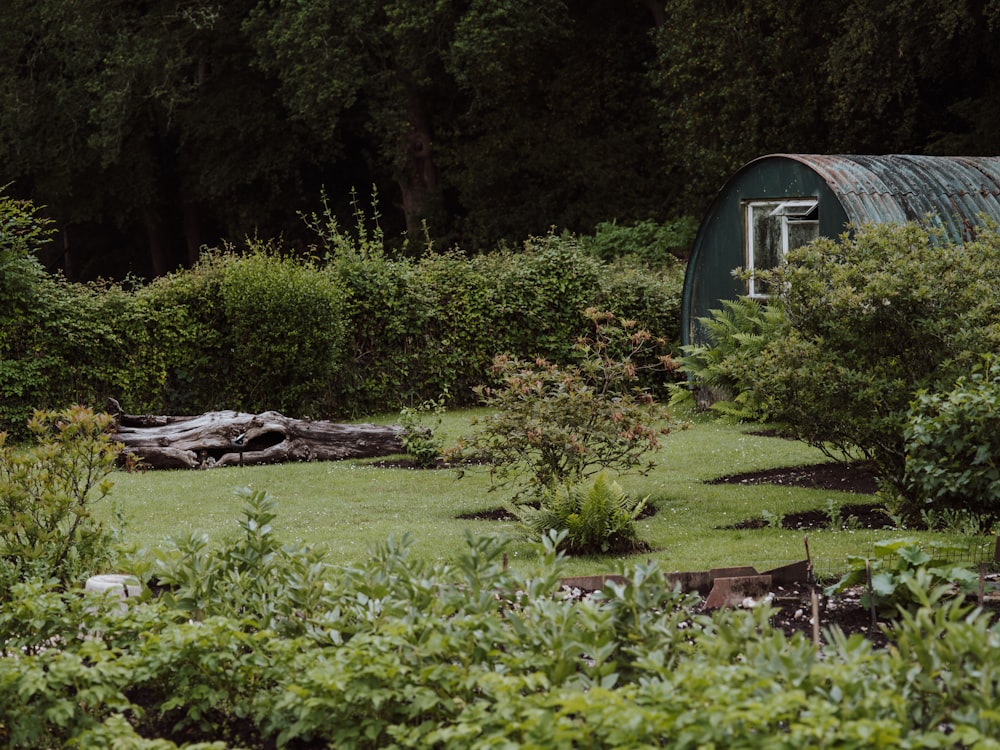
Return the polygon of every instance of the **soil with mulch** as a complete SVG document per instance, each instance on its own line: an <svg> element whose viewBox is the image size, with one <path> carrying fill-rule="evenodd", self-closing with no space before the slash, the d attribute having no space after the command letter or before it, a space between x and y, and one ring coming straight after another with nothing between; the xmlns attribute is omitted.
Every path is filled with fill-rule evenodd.
<svg viewBox="0 0 1000 750"><path fill-rule="evenodd" d="M790 468L769 469L727 476L707 482L711 484L744 484L748 485L771 484L838 491L860 494L874 494L878 487L877 478L864 464L852 463L824 463Z"/></svg>
<svg viewBox="0 0 1000 750"><path fill-rule="evenodd" d="M859 633L870 639L877 646L884 646L888 641L881 622L872 620L871 612L862 606L860 590L847 591L837 595L825 596L822 586L800 583L776 586L772 592L770 604L777 609L771 624L790 635L797 632L811 638L818 637L825 641L824 629L834 624L847 634ZM799 467L764 470L723 477L709 482L713 484L771 484L838 491L870 497L877 489L877 478L862 464L824 463ZM841 505L835 515L828 509L816 509L788 514L780 518L781 528L793 530L844 528L891 528L895 525L882 505L874 502L858 502ZM768 527L771 521L763 517L742 520L726 529L751 529ZM816 597L815 611L813 605L813 593Z"/></svg>

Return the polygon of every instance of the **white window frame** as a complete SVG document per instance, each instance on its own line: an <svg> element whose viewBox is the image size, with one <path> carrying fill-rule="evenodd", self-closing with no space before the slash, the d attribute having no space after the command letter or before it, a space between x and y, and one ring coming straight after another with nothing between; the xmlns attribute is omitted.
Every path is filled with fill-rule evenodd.
<svg viewBox="0 0 1000 750"><path fill-rule="evenodd" d="M768 299L771 295L758 288L758 283L755 277L757 249L754 244L757 236L754 223L755 210L772 208L767 212L767 217L780 217L779 249L779 261L785 257L790 249L793 249L790 233L790 224L813 225L818 238L818 218L811 218L818 209L818 198L797 198L785 200L764 199L744 201L743 206L744 232L744 250L745 268L748 274L747 283L747 295L757 299Z"/></svg>

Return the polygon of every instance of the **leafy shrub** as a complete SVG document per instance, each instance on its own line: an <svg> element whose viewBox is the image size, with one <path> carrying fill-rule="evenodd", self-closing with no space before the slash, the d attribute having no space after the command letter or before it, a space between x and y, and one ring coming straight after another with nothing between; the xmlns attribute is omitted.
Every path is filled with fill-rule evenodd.
<svg viewBox="0 0 1000 750"><path fill-rule="evenodd" d="M973 591L979 577L965 566L948 563L948 554L964 550L944 543L927 543L923 549L914 539L905 539L883 540L874 543L874 559L856 556L849 557L854 566L839 582L826 590L828 594L839 593L853 586L865 586L861 604L866 608L877 608L882 616L895 619L900 610L916 610L920 605L929 606L937 601L945 590L953 586L966 593ZM929 592L943 586L933 602L927 598Z"/></svg>
<svg viewBox="0 0 1000 750"><path fill-rule="evenodd" d="M579 314L589 306L601 305L623 317L654 324L657 337L677 341L681 272L638 271L627 265L605 266L586 254L574 238L551 235L529 239L517 252L503 251L467 258L455 252L424 256L418 259L391 257L367 235L345 249L343 236L332 244L338 251L329 255L330 273L346 297L345 315L348 332L348 358L330 390L332 410L354 414L372 413L431 400L447 390L457 406L473 403L474 388L488 380L493 355L503 351L528 360L538 357L561 363L573 357L572 342L587 333L587 321ZM650 388L660 387L662 379L650 376L645 383ZM672 351L665 341L652 358Z"/></svg>
<svg viewBox="0 0 1000 750"><path fill-rule="evenodd" d="M592 335L579 341L574 347L577 357L571 364L558 365L539 358L532 363L504 355L496 357L494 369L502 384L498 387L482 386L478 391L484 403L493 413L477 422L480 429L462 440L455 450L466 457L488 459L499 485L514 484L520 494L540 495L544 490L578 482L606 467L629 472L642 464L643 456L659 447L658 436L668 431L667 415L650 394L637 387L638 373L636 361L653 342L651 334L637 327L633 321L619 321L609 314L589 309L588 315L594 328ZM662 370L669 361L657 363Z"/></svg>
<svg viewBox="0 0 1000 750"><path fill-rule="evenodd" d="M4 445L5 434L0 432L0 582L0 598L9 594L11 585L17 581L54 579L64 586L74 586L114 561L116 534L93 516L94 505L108 494L112 485L108 478L121 451L121 445L113 442L108 431L113 419L105 414L94 414L90 409L77 406L61 412L36 412L28 426L37 444L24 449Z"/></svg>
<svg viewBox="0 0 1000 750"><path fill-rule="evenodd" d="M581 313L595 304L604 270L601 264L582 250L577 239L569 236L561 237L551 233L542 237L529 237L517 253L501 253L491 273L497 287L492 297L498 336L492 353L508 352L525 359L539 357L563 363L572 357L572 342L587 332Z"/></svg>
<svg viewBox="0 0 1000 750"><path fill-rule="evenodd" d="M643 263L656 267L676 265L678 259L687 258L699 226L699 221L690 215L663 223L648 220L638 222L630 226L622 226L614 222L602 222L597 225L593 236L579 238L588 251L605 261L626 257L638 259Z"/></svg>
<svg viewBox="0 0 1000 750"><path fill-rule="evenodd" d="M406 453L416 461L417 465L425 468L433 466L443 453L444 447L443 439L434 431L440 427L447 397L446 393L434 401L426 401L416 407L405 407L401 410L398 422L403 429L400 439ZM425 422L427 417L431 417L432 425L428 426Z"/></svg>
<svg viewBox="0 0 1000 750"><path fill-rule="evenodd" d="M160 408L167 375L165 358L155 337L152 312L141 299L119 285L105 284L71 284L59 277L43 276L33 288L31 308L19 316L0 321L0 392L4 395L0 416L5 428L18 438L26 437L23 427L34 408L63 409L73 404L103 405L107 397L114 396L136 413Z"/></svg>
<svg viewBox="0 0 1000 750"><path fill-rule="evenodd" d="M150 311L151 325L164 370L163 388L159 395L160 411L170 414L194 414L229 406L233 364L229 349L232 335L222 302L221 290L229 257L219 252L206 252L194 267L160 277L136 291L137 298ZM127 402L122 405L131 411Z"/></svg>
<svg viewBox="0 0 1000 750"><path fill-rule="evenodd" d="M194 268L162 277L136 292L136 297L148 312L157 345L157 359L163 372L159 406L168 413L195 413L226 408L257 412L274 409L296 416L321 411L331 382L342 365L344 328L341 293L325 271L311 261L281 257L273 247L251 241L247 254L239 255L231 248L205 254Z"/></svg>
<svg viewBox="0 0 1000 750"><path fill-rule="evenodd" d="M836 457L852 456L870 461L889 495L906 494L904 429L910 403L919 391L946 392L983 352L1000 350L1000 329L994 324L1000 314L1000 235L993 226L981 229L977 240L963 244L948 244L939 230L914 224L865 226L836 240L822 239L789 252L787 262L772 273L772 288L782 290L774 314L781 317L761 327L743 330L739 326L723 335L728 342L710 365L725 378L742 411L765 417L785 426L786 432Z"/></svg>
<svg viewBox="0 0 1000 750"><path fill-rule="evenodd" d="M279 256L271 247L251 243L250 253L230 260L226 265L220 289L221 301L230 337L227 342L231 361L229 376L230 407L256 412L274 409L296 416L314 413L342 362L343 323L339 288L312 261Z"/></svg>
<svg viewBox="0 0 1000 750"><path fill-rule="evenodd" d="M913 499L913 506L936 511L948 509L976 513L987 523L1000 519L1000 359L991 354L974 367L970 375L958 379L953 389L945 393L918 392L904 430L906 445L906 478L908 493Z"/></svg>
<svg viewBox="0 0 1000 750"><path fill-rule="evenodd" d="M206 536L195 533L171 539L167 547L157 553L153 573L160 584L168 587L167 602L199 619L215 616L227 616L251 623L253 628L267 629L287 635L299 635L307 630L324 600L325 589L322 553L316 550L283 545L276 539L271 524L275 517L275 500L265 492L245 489L239 493L245 500L244 516L240 521L242 536L220 547L211 547Z"/></svg>
<svg viewBox="0 0 1000 750"><path fill-rule="evenodd" d="M0 188L0 293L5 301L4 311L8 314L25 308L32 300L31 293L35 285L44 275L44 268L35 255L50 240L53 232L51 221L40 215L40 209L30 202L11 198L5 193L6 185Z"/></svg>
<svg viewBox="0 0 1000 750"><path fill-rule="evenodd" d="M47 275L35 255L50 238L50 225L30 202L14 201L0 194L0 296L5 300L0 312L0 426L19 439L28 436L23 429L34 409L63 409L72 404L103 404L106 397L114 395L139 410L156 405L163 384L164 368L153 344L150 320L146 308L121 286L102 283L85 285L68 283L63 277Z"/></svg>
<svg viewBox="0 0 1000 750"><path fill-rule="evenodd" d="M355 204L355 228L344 232L328 211L306 218L319 235L322 260L282 257L275 244L251 239L240 253L231 247L204 253L195 267L153 280L148 285L73 284L45 273L33 254L48 237L45 223L30 205L6 200L0 208L6 222L0 245L0 283L10 304L0 311L0 424L18 437L34 408L63 408L72 403L100 404L113 395L127 411L184 414L229 408L257 411L273 409L328 418L378 413L419 404L448 391L458 406L475 402L474 387L490 381L490 366L496 352L563 363L573 358L572 342L589 331L580 312L593 305L638 322L664 341L648 350L648 365L672 351L678 337L682 270L679 263L658 271L633 261L600 262L573 235L531 237L520 247L468 258L458 252L412 255L407 245L396 255L378 224L377 204L371 219ZM640 367L643 387L660 393L665 378Z"/></svg>
<svg viewBox="0 0 1000 750"><path fill-rule="evenodd" d="M610 481L605 472L599 472L590 484L569 485L548 489L542 494L538 508L527 505L514 505L512 510L533 535L544 536L551 531L566 530L565 549L572 554L615 554L635 551L639 545L635 523L646 506L646 499L633 499L615 482Z"/></svg>
<svg viewBox="0 0 1000 750"><path fill-rule="evenodd" d="M650 332L657 343L644 353L648 358L640 363L639 372L640 384L658 397L667 397L673 385L683 375L678 371L666 372L651 365L666 356L676 358L680 353L680 315L684 276L684 266L678 263L673 267L653 272L646 266L623 262L607 265L602 273L600 298L592 306L612 313L619 319L636 321L639 327Z"/></svg>

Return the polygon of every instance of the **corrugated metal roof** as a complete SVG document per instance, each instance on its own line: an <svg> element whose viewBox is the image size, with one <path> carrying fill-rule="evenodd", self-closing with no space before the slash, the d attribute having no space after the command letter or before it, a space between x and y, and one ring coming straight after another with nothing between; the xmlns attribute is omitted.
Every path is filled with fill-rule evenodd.
<svg viewBox="0 0 1000 750"><path fill-rule="evenodd" d="M965 239L981 214L1000 220L1000 157L950 157L907 155L888 156L773 154L801 162L821 176L841 202L851 223L901 223L934 215L954 241Z"/></svg>

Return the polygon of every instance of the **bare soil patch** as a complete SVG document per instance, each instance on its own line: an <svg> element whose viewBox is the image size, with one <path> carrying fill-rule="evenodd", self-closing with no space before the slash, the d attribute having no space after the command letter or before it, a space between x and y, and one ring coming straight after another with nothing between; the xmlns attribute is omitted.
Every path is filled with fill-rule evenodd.
<svg viewBox="0 0 1000 750"><path fill-rule="evenodd" d="M824 463L790 468L769 469L727 476L711 480L708 484L745 484L749 485L772 484L838 491L859 494L874 494L878 488L877 478L863 463Z"/></svg>

